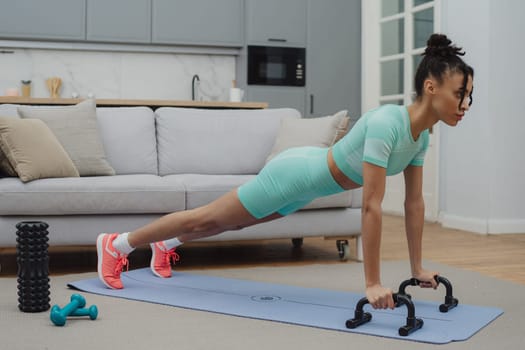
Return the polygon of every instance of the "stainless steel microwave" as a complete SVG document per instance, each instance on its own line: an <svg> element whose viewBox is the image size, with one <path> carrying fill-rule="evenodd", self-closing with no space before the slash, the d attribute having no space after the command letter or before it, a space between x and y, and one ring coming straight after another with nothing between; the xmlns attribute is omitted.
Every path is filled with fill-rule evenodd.
<svg viewBox="0 0 525 350"><path fill-rule="evenodd" d="M248 85L266 85L289 86L305 86L306 72L305 67L305 48L263 46L248 46L247 57L248 65Z"/></svg>

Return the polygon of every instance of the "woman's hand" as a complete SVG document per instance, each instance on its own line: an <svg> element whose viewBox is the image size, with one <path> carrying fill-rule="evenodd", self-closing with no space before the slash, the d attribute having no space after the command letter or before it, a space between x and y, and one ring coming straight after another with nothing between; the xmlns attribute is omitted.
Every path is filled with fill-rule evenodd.
<svg viewBox="0 0 525 350"><path fill-rule="evenodd" d="M386 308L395 309L395 304L392 296L393 292L391 289L382 287L380 284L378 284L366 288L366 296L369 302L374 309L388 309Z"/></svg>
<svg viewBox="0 0 525 350"><path fill-rule="evenodd" d="M430 288L437 289L438 285L438 283L434 277L439 275L439 273L437 272L425 270L421 270L420 272L413 274L413 277L417 279L422 282L418 285L422 288Z"/></svg>

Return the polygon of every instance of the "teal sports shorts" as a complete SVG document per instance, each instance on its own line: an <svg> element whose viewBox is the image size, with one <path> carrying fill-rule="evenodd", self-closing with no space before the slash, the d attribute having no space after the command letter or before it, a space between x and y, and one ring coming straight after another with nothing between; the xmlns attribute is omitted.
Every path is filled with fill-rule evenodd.
<svg viewBox="0 0 525 350"><path fill-rule="evenodd" d="M276 212L285 216L302 208L316 198L346 191L333 179L329 170L327 160L328 148L308 147L299 147L289 149L279 154L269 162L265 166L256 177L239 187L237 192L240 202L254 218L260 219Z"/></svg>

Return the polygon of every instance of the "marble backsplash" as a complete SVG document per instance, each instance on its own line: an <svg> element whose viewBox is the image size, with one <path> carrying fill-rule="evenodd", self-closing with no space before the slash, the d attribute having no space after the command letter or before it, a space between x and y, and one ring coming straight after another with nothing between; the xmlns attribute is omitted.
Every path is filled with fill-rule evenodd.
<svg viewBox="0 0 525 350"><path fill-rule="evenodd" d="M235 56L198 54L92 51L38 49L0 49L0 95L4 95L7 89L14 88L21 90L21 80L31 80L31 97L51 97L45 82L47 78L58 77L63 79L59 97L68 98L78 93L79 97L87 97L91 94L97 98L192 100L191 85L193 75L198 74L200 78L196 99L206 101L228 101L229 89L235 76Z"/></svg>

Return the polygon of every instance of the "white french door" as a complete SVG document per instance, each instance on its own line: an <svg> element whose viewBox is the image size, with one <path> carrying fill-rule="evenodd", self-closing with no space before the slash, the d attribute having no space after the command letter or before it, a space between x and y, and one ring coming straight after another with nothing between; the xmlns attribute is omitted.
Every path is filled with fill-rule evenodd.
<svg viewBox="0 0 525 350"><path fill-rule="evenodd" d="M367 0L362 2L362 48L363 52L362 61L363 70L362 81L363 96L362 105L363 112L383 104L401 104L408 105L413 101L414 91L414 85L413 78L430 34L439 31L439 0ZM439 206L439 176L439 126L435 125L431 133L429 147L425 158L423 190L426 208L425 215L427 220L437 221ZM404 214L404 181L403 174L388 177L383 209L385 213Z"/></svg>

